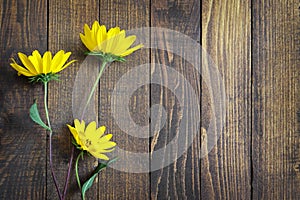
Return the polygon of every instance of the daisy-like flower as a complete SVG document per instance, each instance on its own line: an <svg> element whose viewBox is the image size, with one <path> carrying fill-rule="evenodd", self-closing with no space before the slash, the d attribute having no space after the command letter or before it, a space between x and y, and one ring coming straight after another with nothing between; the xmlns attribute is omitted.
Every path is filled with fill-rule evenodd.
<svg viewBox="0 0 300 200"><path fill-rule="evenodd" d="M98 128L96 126L96 122L94 121L90 123L85 128L85 122L82 120L80 123L78 119L74 120L75 127L73 127L69 125L67 125L73 136L75 140L76 144L76 145L80 150L84 150L88 152L95 157L101 159L105 160L109 160L109 158L103 153L107 153L113 151L115 146L116 146L116 143L109 140L112 138L112 134L108 134L104 135L106 129L105 125Z"/></svg>
<svg viewBox="0 0 300 200"><path fill-rule="evenodd" d="M129 47L134 43L136 39L136 35L126 36L125 30L121 30L117 27L112 28L107 31L106 26L104 25L100 25L98 21L95 21L90 29L86 23L84 26L84 34L80 33L80 37L84 45L91 51L87 54L93 55L97 55L103 58L108 62L116 61L125 61L124 57L143 47L142 43L131 48Z"/></svg>
<svg viewBox="0 0 300 200"><path fill-rule="evenodd" d="M55 74L59 72L60 72L71 64L77 60L73 60L67 63L66 62L69 58L71 54L71 52L66 53L62 50L61 50L55 54L53 58L52 59L52 55L50 51L46 51L43 56L36 50L32 52L32 55L27 56L24 54L19 52L18 55L24 67L18 65L14 59L11 60L14 61L10 64L17 72L18 70L18 75L23 75L29 77L33 81L38 81L47 82L50 80L54 79L58 79L58 75Z"/></svg>

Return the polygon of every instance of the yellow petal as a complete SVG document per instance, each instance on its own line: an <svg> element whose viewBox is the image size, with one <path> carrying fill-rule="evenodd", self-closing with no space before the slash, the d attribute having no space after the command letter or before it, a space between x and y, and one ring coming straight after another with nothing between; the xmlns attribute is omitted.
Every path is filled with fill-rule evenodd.
<svg viewBox="0 0 300 200"><path fill-rule="evenodd" d="M100 143L109 141L112 137L112 134L108 134L104 136L99 139L97 143L100 144Z"/></svg>
<svg viewBox="0 0 300 200"><path fill-rule="evenodd" d="M18 53L18 55L20 59L23 64L28 70L29 71L33 74L38 75L38 74L34 66L25 54L21 53Z"/></svg>
<svg viewBox="0 0 300 200"><path fill-rule="evenodd" d="M89 50L92 51L96 48L97 44L97 42L93 28L92 30L90 30L88 25L86 23L84 27L84 33L86 34L80 34L80 37L82 41Z"/></svg>
<svg viewBox="0 0 300 200"><path fill-rule="evenodd" d="M118 48L115 49L114 53L115 55L119 55L123 53L135 42L136 38L137 37L133 35L131 36L130 36L121 40L122 41L118 44Z"/></svg>
<svg viewBox="0 0 300 200"><path fill-rule="evenodd" d="M98 21L95 21L92 26L92 29L91 30L93 35L96 35L98 31L98 30L100 27L100 25Z"/></svg>
<svg viewBox="0 0 300 200"><path fill-rule="evenodd" d="M100 52L98 51L106 52L105 49L106 44L104 44L107 38L106 26L104 25L102 25L98 30L96 37L96 41L97 40L95 44L96 48L93 49L93 51Z"/></svg>
<svg viewBox="0 0 300 200"><path fill-rule="evenodd" d="M105 132L106 130L106 127L104 126L99 127L96 131L96 134L99 139Z"/></svg>
<svg viewBox="0 0 300 200"><path fill-rule="evenodd" d="M113 53L111 54L118 55L114 52L116 52L118 48L119 49L120 44L122 44L123 40L125 37L125 32L123 29L120 33L109 39L108 38L107 44L108 42L106 49L107 47L106 52Z"/></svg>
<svg viewBox="0 0 300 200"><path fill-rule="evenodd" d="M96 36L96 43L98 47L99 45L100 44L104 41L106 40L106 32L104 33L103 29L106 29L104 25L104 28L102 25L98 30Z"/></svg>
<svg viewBox="0 0 300 200"><path fill-rule="evenodd" d="M95 21L92 26L90 38L91 42L96 45L97 43L97 33L100 27L99 22L97 21Z"/></svg>
<svg viewBox="0 0 300 200"><path fill-rule="evenodd" d="M120 33L120 28L118 27L113 27L115 28L111 28L107 33L107 39L108 39L115 36L116 35Z"/></svg>
<svg viewBox="0 0 300 200"><path fill-rule="evenodd" d="M97 50L97 46L94 42L93 44L91 37L83 36L85 35L81 34L80 35L81 40L86 47L91 51L95 51Z"/></svg>
<svg viewBox="0 0 300 200"><path fill-rule="evenodd" d="M110 148L112 149L101 149L100 153L107 153L111 152L115 150L115 148ZM97 149L98 149L96 145L95 147ZM101 148L101 147L100 146L100 148Z"/></svg>
<svg viewBox="0 0 300 200"><path fill-rule="evenodd" d="M85 127L85 123L83 119L81 122L81 124L78 119L75 119L74 121L75 127L78 132L82 132L83 134Z"/></svg>
<svg viewBox="0 0 300 200"><path fill-rule="evenodd" d="M15 63L11 63L10 65L17 71L18 71L18 75L22 74L23 75L31 77L32 76L36 76L24 68L19 65Z"/></svg>
<svg viewBox="0 0 300 200"><path fill-rule="evenodd" d="M111 141L105 141L107 142L98 143L94 144L93 142L93 147L97 149L99 152L103 153L107 152L111 152L117 144L115 142Z"/></svg>
<svg viewBox="0 0 300 200"><path fill-rule="evenodd" d="M71 54L71 52L68 52L63 55L58 63L58 64L55 68L54 66L53 73L56 73L62 70L63 68L63 66L65 63L69 58Z"/></svg>
<svg viewBox="0 0 300 200"><path fill-rule="evenodd" d="M93 121L91 123L90 122L86 128L85 133L86 137L90 139L89 135L90 136L91 136L95 135L96 131L96 123L97 122Z"/></svg>
<svg viewBox="0 0 300 200"><path fill-rule="evenodd" d="M61 68L59 69L61 70L56 70L52 72L56 73L59 72L63 70L73 63L77 61L78 60L73 60L71 61L66 64Z"/></svg>
<svg viewBox="0 0 300 200"><path fill-rule="evenodd" d="M98 21L94 21L93 25L92 26L92 31L95 35L97 33L98 29L100 26L99 22Z"/></svg>
<svg viewBox="0 0 300 200"><path fill-rule="evenodd" d="M115 48L117 48L115 44L117 44L119 40L119 37L116 36L120 33L120 29L119 27L115 27L113 28L112 28L108 31L107 36L107 40L105 40L101 46L104 52L108 53L112 53Z"/></svg>
<svg viewBox="0 0 300 200"><path fill-rule="evenodd" d="M107 38L107 32L106 27L107 26L103 25L100 27L100 29L102 33L101 32L102 37L102 41L106 40ZM98 42L98 44L99 44L99 43Z"/></svg>
<svg viewBox="0 0 300 200"><path fill-rule="evenodd" d="M73 136L76 140L77 142L78 134L77 130L73 127L71 125L67 124L67 128L68 127L70 132L71 132Z"/></svg>
<svg viewBox="0 0 300 200"><path fill-rule="evenodd" d="M82 143L79 138L79 136L77 130L73 127L67 124L67 125L75 140L77 144L81 145Z"/></svg>
<svg viewBox="0 0 300 200"><path fill-rule="evenodd" d="M55 54L51 62L51 66L50 67L49 72L51 72L55 71L56 68L59 64L61 60L62 59L65 52L62 50L61 50Z"/></svg>
<svg viewBox="0 0 300 200"><path fill-rule="evenodd" d="M101 129L101 127L97 129L96 128L96 123L93 123L93 126L88 129L88 127L85 132L87 138L91 141L92 141L93 144L96 144L97 142L101 137L104 133L105 132L105 128L103 125ZM104 129L102 128L104 127Z"/></svg>
<svg viewBox="0 0 300 200"><path fill-rule="evenodd" d="M107 141L109 142L101 143L101 146L99 143L99 147L97 144L97 148L98 147L100 148L97 150L101 151L103 149L104 150L112 148L116 146L116 143L111 141Z"/></svg>
<svg viewBox="0 0 300 200"><path fill-rule="evenodd" d="M84 150L88 150L88 146L86 144L87 140L85 136L82 132L78 132L79 138L81 145L82 149Z"/></svg>
<svg viewBox="0 0 300 200"><path fill-rule="evenodd" d="M43 59L42 71L45 75L46 74L50 72L51 63L52 59L52 55L50 51L48 51L44 53L43 57L42 61Z"/></svg>
<svg viewBox="0 0 300 200"><path fill-rule="evenodd" d="M87 24L85 24L84 27L84 36L85 34L88 38L89 37L91 36L91 30Z"/></svg>
<svg viewBox="0 0 300 200"><path fill-rule="evenodd" d="M114 43L114 39L116 38L112 37L114 38L109 38L103 42L101 44L101 48L100 48L103 52L108 53L112 53L112 46L113 48L112 44Z"/></svg>
<svg viewBox="0 0 300 200"><path fill-rule="evenodd" d="M42 58L40 54L36 49L35 51L33 51L32 55L35 59L36 63L35 65L31 60L32 64L36 67L35 68L39 74L42 73L43 73L42 67L43 63ZM29 57L31 56L27 57L30 59Z"/></svg>
<svg viewBox="0 0 300 200"><path fill-rule="evenodd" d="M129 55L135 51L143 47L143 45L141 44L139 45L138 45L134 47L129 49L120 55L122 57Z"/></svg>
<svg viewBox="0 0 300 200"><path fill-rule="evenodd" d="M95 152L90 152L94 157L105 160L109 160L109 158L104 154L99 153Z"/></svg>

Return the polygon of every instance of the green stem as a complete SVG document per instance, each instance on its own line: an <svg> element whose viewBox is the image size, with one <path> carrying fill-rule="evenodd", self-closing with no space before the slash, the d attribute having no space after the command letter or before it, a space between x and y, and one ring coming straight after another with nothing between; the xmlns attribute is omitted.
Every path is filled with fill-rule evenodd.
<svg viewBox="0 0 300 200"><path fill-rule="evenodd" d="M102 75L104 70L107 63L106 61L103 61L101 66L100 71L94 84L88 98L87 102L84 107L81 117L81 121L82 120L86 111L87 107L88 106L97 86Z"/></svg>
<svg viewBox="0 0 300 200"><path fill-rule="evenodd" d="M64 199L59 189L56 177L55 176L53 165L52 156L52 134L53 132L51 126L49 115L47 103L47 98L48 90L47 85L48 87L48 82L44 82L44 102L45 112L49 129L50 129L49 140L49 161L51 173L55 186L56 189L60 200Z"/></svg>
<svg viewBox="0 0 300 200"><path fill-rule="evenodd" d="M50 129L50 136L52 133L51 125L50 121L48 109L47 102L47 98L48 90L47 88L48 82L44 82L44 104L46 116L49 129Z"/></svg>
<svg viewBox="0 0 300 200"><path fill-rule="evenodd" d="M81 184L78 171L78 163L79 159L83 154L85 152L81 151L76 160L75 166L75 170L77 182L80 189L81 192Z"/></svg>
<svg viewBox="0 0 300 200"><path fill-rule="evenodd" d="M103 61L98 75L96 80L89 95L88 99L84 107L80 120L83 120L83 118L85 114L88 104L89 104L96 89L102 75L107 63L110 63L107 61ZM67 186L70 174L70 170L72 165L73 156L74 152L74 145L73 147L70 158L68 173L66 179L65 187L64 192L64 198L66 193L67 189ZM82 151L78 156L76 160L75 166L75 170L77 182L80 189L81 192L81 185L78 170L78 162L80 157L83 153ZM82 199L84 200L84 198L82 195Z"/></svg>

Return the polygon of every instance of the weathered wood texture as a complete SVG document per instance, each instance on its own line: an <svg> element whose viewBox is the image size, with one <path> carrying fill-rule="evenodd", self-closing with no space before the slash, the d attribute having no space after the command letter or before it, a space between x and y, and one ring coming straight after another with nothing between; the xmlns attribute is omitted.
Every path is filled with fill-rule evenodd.
<svg viewBox="0 0 300 200"><path fill-rule="evenodd" d="M210 1L203 1L202 8L202 44L218 67L223 79L225 86L226 98L226 109L224 129L220 136L217 144L208 155L208 156L201 160L201 197L204 199L250 199L251 195L251 127L251 44L251 7L250 2L236 0L230 1L212 0ZM204 105L209 100L207 90L203 89L202 101ZM208 115L202 115L203 120L202 124L203 128L207 129Z"/></svg>
<svg viewBox="0 0 300 200"><path fill-rule="evenodd" d="M147 86L133 93L129 102L124 102L120 105L112 101L112 92L118 83L119 79L135 67L145 63L149 63L149 51L142 49L127 57L125 63L114 63L107 67L100 81L99 118L100 124L108 126L108 131L114 135L113 139L123 151L118 154L121 163L126 158L128 153L121 153L125 151L132 152L149 152L149 140L141 138L135 137L129 134L116 124L116 120L113 116L114 111L116 118L121 118L125 107L129 109L131 116L135 122L141 125L148 125L149 87ZM99 177L99 199L149 199L149 177L148 173L139 173L135 174L111 169L106 169ZM127 1L119 0L112 1L108 0L100 0L100 19L101 23L106 24L108 28L118 26L122 29L127 30L144 27L149 27L149 6L150 2L148 0L140 1L131 0ZM147 81L139 79L139 73L131 73L132 81L126 83L128 84L122 86L125 90L140 81ZM125 99L127 93L120 89L117 93L117 99ZM123 167L125 168L132 168L136 163L133 162ZM123 118L121 120L129 121L129 119Z"/></svg>
<svg viewBox="0 0 300 200"><path fill-rule="evenodd" d="M157 48L151 51L151 63L157 63L165 66L159 68L157 64L153 64L151 71L151 77L157 76L160 77L160 85L154 84L151 85L151 106L158 104L162 106L166 113L165 125L161 128L155 128L151 142L151 152L156 152L163 148L163 152L160 156L163 161L161 164L161 169L151 172L151 199L197 199L200 195L200 159L198 154L200 146L200 137L195 137L197 142L189 147L188 141L192 141L191 132L200 131L187 126L185 131L180 131L180 127L194 122L193 113L183 107L189 104L200 105L200 99L193 101L189 100L190 92L194 92L198 96L200 96L200 75L192 65L184 59L186 53L192 51L187 47L178 45L180 41L174 41L171 34L167 35L160 32L153 31L154 38ZM158 28L168 28L182 33L192 38L195 42L200 41L200 3L198 0L194 1L163 1L155 0L151 2L151 26ZM151 116L151 122L154 123L154 118L159 122L164 111L161 110ZM176 73L168 74L170 68L183 75L185 80L191 84L191 89ZM183 153L175 149L179 146L188 150ZM157 163L154 157L150 167L154 168ZM177 142L170 147L170 151L165 147L172 142ZM175 161L171 165L167 164L169 158ZM175 49L179 49L179 54L173 53ZM178 156L179 160L173 159ZM200 61L200 57L196 57ZM166 49L165 51L159 49Z"/></svg>
<svg viewBox="0 0 300 200"><path fill-rule="evenodd" d="M86 57L84 53L86 49L80 40L79 33L83 33L83 27L85 23L90 26L94 21L98 19L99 13L99 6L98 1L89 0L85 1L69 1L51 0L49 3L49 21L48 49L53 52L56 52L62 49L68 52L71 51L72 55L70 59L76 59L77 62L62 72L60 78L60 82L51 82L49 85L49 96L48 101L50 113L50 117L54 131L53 140L54 151L53 152L53 161L55 166L55 170L61 191L62 191L67 173L68 165L72 147L70 133L65 124L73 124L72 101L72 94L76 73ZM86 177L94 168L94 162L95 160L90 157L86 156L84 162L81 161L79 165L80 170L78 170L83 181ZM71 199L81 199L76 180L74 170L72 170L72 178L69 186L68 197ZM57 199L56 191L49 170L48 171L47 199ZM97 184L94 185L87 194L87 198L97 198ZM84 66L85 68L90 67L90 70L94 70L98 68L97 64L96 66ZM74 158L76 158L78 151L75 151Z"/></svg>
<svg viewBox="0 0 300 200"><path fill-rule="evenodd" d="M192 64L184 59L188 50L183 46L177 46L162 34L151 33L152 38L143 38L144 42L150 40L166 50L152 49L142 49L129 56L126 63L115 63L106 68L95 99L98 122L108 127L107 131L114 134L113 138L121 148L128 151L121 154L121 159L126 159L130 152L155 152L180 136L178 130L182 123L187 124L196 121L195 114L182 108L180 102L201 105L201 128L195 129L187 127L188 132L200 132L194 139L188 133L177 145L188 149L174 163L153 172L135 174L110 168L100 173L95 185L87 192L87 199L299 199L300 177L300 152L299 125L296 114L300 109L299 89L300 77L299 35L300 21L299 2L284 0L243 1L233 0L226 1L216 0L201 1L197 0L140 0L136 1L108 0L67 1L51 0L34 1L16 0L0 0L0 192L0 199L58 199L49 171L48 140L46 133L29 119L28 110L34 99L38 100L39 107L43 110L42 99L44 92L40 84L30 85L25 77L18 77L16 71L9 66L11 56L17 59L17 52L31 53L35 49L56 52L61 49L73 52L72 58L79 61L61 73L61 82L50 82L48 100L51 120L54 130L54 162L58 180L61 190L64 184L71 147L70 134L65 125L73 123L72 102L72 92L76 74L86 58L82 53L87 50L82 44L79 37L85 23L91 25L94 20L98 20L109 28L115 25L127 30L143 27L156 27L173 29L187 35L200 44L212 58L222 76L227 97L224 128L216 145L208 155L200 160L200 152L207 147L207 130L212 117L210 93L205 82ZM130 135L117 125L113 113L127 106L135 123L142 126L158 122L154 120L164 114L163 109L150 113L150 107L156 104L164 105L166 120L162 128L152 134L152 129L141 134L145 135L149 134L149 138L140 138ZM131 71L136 66L150 62L166 65L160 68L153 64L145 73L148 80L142 79L139 73L131 73L133 81L128 83L117 95L122 100L127 95L124 91L138 82L146 82L158 74L161 78L161 84L147 84L133 93L129 102L119 105L112 101L112 92L122 76ZM199 101L190 102L189 85L178 81L179 76L169 73L168 68L174 69L188 81ZM84 162L80 162L80 173L83 179L93 167L94 159L86 157ZM78 188L74 178L74 169L68 193L68 199L80 199ZM163 165L171 157L180 153L176 147L172 151L162 153ZM168 51L175 48L180 49L178 55ZM175 97L174 92L183 91L182 95ZM149 154L149 168L154 166ZM117 117L123 117L122 113L117 113ZM127 168L137 163L130 163ZM193 144L187 144L193 139Z"/></svg>
<svg viewBox="0 0 300 200"><path fill-rule="evenodd" d="M299 164L300 154L299 145L300 143L299 130L297 130L297 121L296 114L299 108L296 103L299 99L299 74L300 70L299 43L300 36L299 31L300 14L299 9L299 1L285 1L254 1L252 10L253 42L252 52L253 64L253 92L252 101L253 105L252 116L252 136L253 188L253 199L300 199L299 189L300 185L299 170Z"/></svg>
<svg viewBox="0 0 300 200"><path fill-rule="evenodd" d="M46 132L30 121L28 110L36 98L40 108L43 108L43 87L37 84L31 85L25 77L18 77L16 71L9 66L11 56L17 58L17 52L30 53L36 48L44 52L47 48L47 6L46 1L25 1L0 1L0 22L1 26L0 37L0 72L0 154L0 199L46 199L46 184L47 180L46 173Z"/></svg>

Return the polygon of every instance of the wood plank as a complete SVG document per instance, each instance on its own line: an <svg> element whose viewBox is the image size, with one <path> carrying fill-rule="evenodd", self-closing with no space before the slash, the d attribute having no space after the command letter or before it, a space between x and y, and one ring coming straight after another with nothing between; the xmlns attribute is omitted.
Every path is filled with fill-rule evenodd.
<svg viewBox="0 0 300 200"><path fill-rule="evenodd" d="M113 100L112 94L120 79L129 72L133 80L128 82L116 91L116 97L121 100L125 99L128 93L124 92L127 88L130 88L141 81L147 81L141 79L141 74L130 71L135 67L145 63L149 63L149 51L146 49L142 49L128 56L125 63L114 63L106 68L100 82L99 116L100 124L107 126L107 131L113 134L113 140L117 142L118 146L122 151L115 152L120 159L115 164L122 167L118 170L111 168L101 172L99 180L99 199L149 199L149 177L148 173L132 173L126 172L132 168L137 164L128 158L131 152L149 152L149 138L145 139L133 136L126 131L123 126L118 126L116 118L121 118L122 124L130 121L128 118L122 118L126 114L130 114L130 116L135 123L141 126L147 125L148 121L149 93L149 86L142 87L135 91L130 97L130 102L121 102L121 105ZM122 29L129 30L144 27L149 27L149 0L143 1L127 0L129 1L117 0L113 1L107 0L100 0L100 22L110 28L118 26ZM124 113L124 107L129 109L128 113ZM119 164L123 162L125 162L124 167ZM147 40L147 38L139 38L137 39ZM148 132L143 133L147 136Z"/></svg>
<svg viewBox="0 0 300 200"><path fill-rule="evenodd" d="M253 140L252 144L253 148L253 199L300 199L299 191L300 185L299 168L300 150L299 152L300 140L299 133L297 129L297 123L296 112L299 111L299 74L300 70L299 47L299 1L270 1L267 0L263 1L253 1L253 9L252 13L253 19L253 108L252 112L253 116Z"/></svg>
<svg viewBox="0 0 300 200"><path fill-rule="evenodd" d="M251 7L249 2L232 0L233 1L210 0L202 2L202 44L217 66L222 76L225 86L225 90L227 98L224 129L218 140L217 144L206 157L202 159L201 166L201 197L204 199L251 199L251 148L251 71L250 55L251 43ZM202 121L203 128L207 129L208 122L211 120L210 115L206 115L203 109ZM209 102L209 92L203 87L202 103ZM207 137L204 133L204 138Z"/></svg>
<svg viewBox="0 0 300 200"><path fill-rule="evenodd" d="M72 147L70 133L65 124L73 124L72 103L72 92L77 71L78 71L80 67L90 67L91 70L99 66L82 66L86 57L83 53L87 50L86 49L80 40L79 33L83 33L83 27L85 23L90 25L99 17L99 6L98 1L88 0L86 1L74 0L66 2L67 1L52 0L54 1L49 1L49 50L56 52L62 49L66 51L71 51L72 55L70 59L74 59L78 60L75 64L65 69L61 74L59 82L51 82L49 85L49 97L48 101L49 105L50 117L54 131L53 140L53 160L57 177L61 190L63 189L70 155ZM85 161L80 161L79 168L79 174L83 180L89 175L94 168L94 159L91 157L85 156ZM75 176L74 166L72 170L68 194L68 198L73 199L81 199ZM48 169L48 178L47 197L50 199L57 199L56 191ZM87 193L87 199L92 199L97 198L97 185L95 184ZM74 158L76 158L78 151L75 152Z"/></svg>
<svg viewBox="0 0 300 200"><path fill-rule="evenodd" d="M40 109L43 110L43 87L40 83L34 85L29 83L28 79L23 76L18 77L16 71L9 66L10 62L9 58L15 58L17 61L17 53L22 52L26 54L31 54L33 50L37 49L42 52L46 50L47 46L47 31L47 1L4 0L0 2L0 22L1 26L0 35L0 63L1 67L0 80L0 178L0 199L46 199L46 193L46 132L32 121L29 116L29 109L34 100L37 99ZM41 112L42 118L44 118L44 112Z"/></svg>
<svg viewBox="0 0 300 200"><path fill-rule="evenodd" d="M197 105L199 110L196 114L200 118L200 98L197 99L189 98L194 94L200 97L200 74L196 71L197 66L194 66L186 60L185 56L191 52L186 42L183 38L174 41L173 34L166 34L158 31L151 32L151 42L159 48L151 50L151 62L166 65L160 68L153 64L151 72L152 79L156 76L160 77L160 84L151 84L151 106L158 105L162 106L165 111L166 118L164 125L160 125L163 111L159 109L158 113L151 113L151 123L158 123L157 126L163 126L155 129L151 140L151 168L155 168L159 163L155 152L162 151L160 156L162 161L161 166L158 170L151 172L151 199L198 199L200 195L200 138L199 134L194 138L191 135L200 131L200 128L188 127L188 124L198 123L193 112L190 112L191 105ZM171 29L190 37L197 44L200 40L200 1L159 1L155 0L151 2L151 26ZM193 62L201 62L200 57L197 56ZM178 54L173 53L174 49L178 49ZM172 74L171 69L176 70ZM188 143L194 139L193 143ZM182 41L183 46L179 45ZM183 79L179 78L182 74ZM166 146L172 143L172 146ZM165 51L159 50L160 49L165 49ZM185 127L182 131L181 127ZM183 153L180 149L184 149Z"/></svg>

